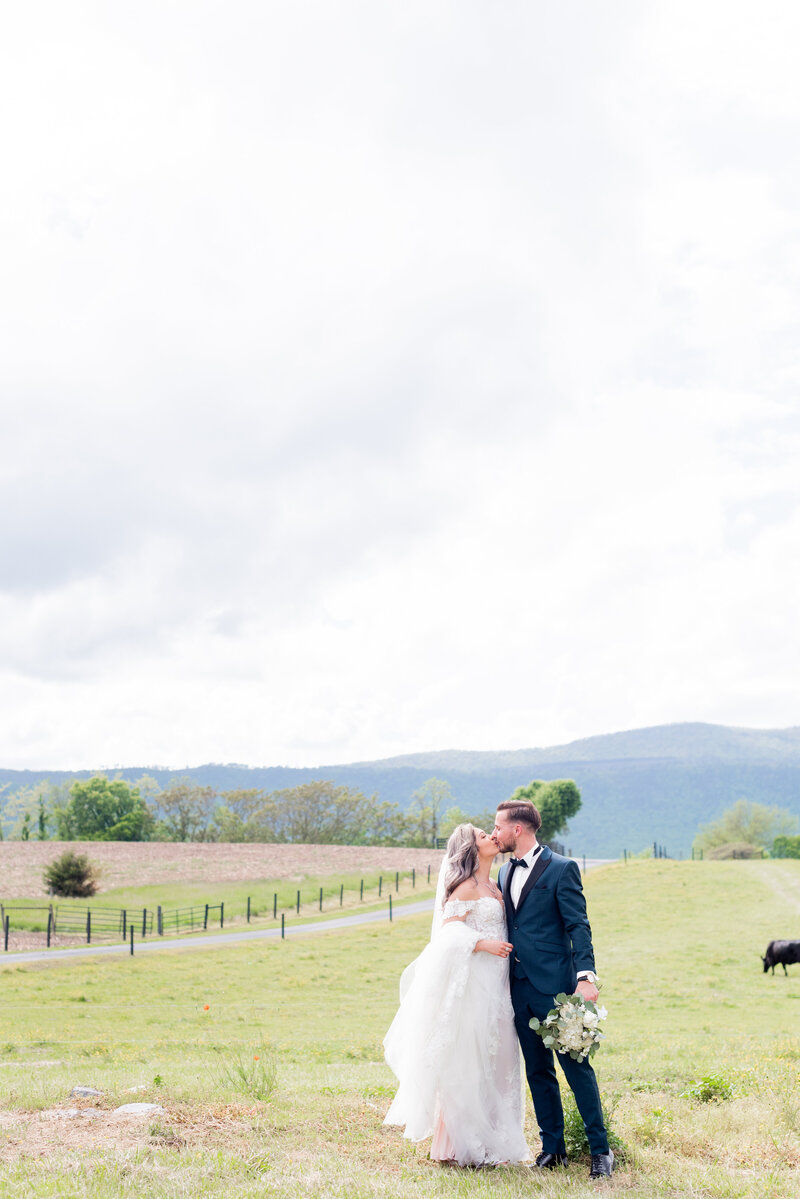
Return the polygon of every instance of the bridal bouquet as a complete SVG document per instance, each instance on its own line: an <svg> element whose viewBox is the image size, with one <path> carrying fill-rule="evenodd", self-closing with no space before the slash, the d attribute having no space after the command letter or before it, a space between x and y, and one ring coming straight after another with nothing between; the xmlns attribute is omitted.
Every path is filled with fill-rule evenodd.
<svg viewBox="0 0 800 1199"><path fill-rule="evenodd" d="M558 1053L567 1054L577 1062L593 1055L604 1035L598 1024L608 1016L605 1007L599 1007L577 994L569 995L560 992L555 998L556 1005L541 1022L536 1016L528 1024L542 1037L546 1047L555 1049Z"/></svg>

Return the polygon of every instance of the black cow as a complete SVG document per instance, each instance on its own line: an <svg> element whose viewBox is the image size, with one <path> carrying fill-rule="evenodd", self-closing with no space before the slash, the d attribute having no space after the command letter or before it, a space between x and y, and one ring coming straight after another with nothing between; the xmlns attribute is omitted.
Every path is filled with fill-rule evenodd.
<svg viewBox="0 0 800 1199"><path fill-rule="evenodd" d="M800 941L774 940L769 943L765 955L762 959L765 973L771 968L774 976L775 966L781 964L784 969L784 973L788 975L786 968L787 964L800 963Z"/></svg>

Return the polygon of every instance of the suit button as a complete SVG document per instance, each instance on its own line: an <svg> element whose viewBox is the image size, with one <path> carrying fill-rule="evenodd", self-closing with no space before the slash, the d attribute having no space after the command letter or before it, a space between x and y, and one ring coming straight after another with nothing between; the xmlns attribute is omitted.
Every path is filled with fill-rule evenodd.
<svg viewBox="0 0 800 1199"><path fill-rule="evenodd" d="M518 930L519 927L518 924L514 924L513 928L515 929L513 930Z"/></svg>

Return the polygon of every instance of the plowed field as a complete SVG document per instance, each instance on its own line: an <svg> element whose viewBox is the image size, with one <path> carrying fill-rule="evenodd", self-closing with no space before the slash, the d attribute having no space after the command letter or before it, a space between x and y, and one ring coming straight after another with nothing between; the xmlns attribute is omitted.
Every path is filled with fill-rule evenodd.
<svg viewBox="0 0 800 1199"><path fill-rule="evenodd" d="M338 875L360 871L423 870L428 864L438 869L442 852L423 849L318 845L181 843L30 842L0 842L0 897L5 899L40 896L44 893L42 871L49 862L67 849L86 854L102 869L100 893L111 888L182 882L232 882L265 879L302 879L307 876Z"/></svg>

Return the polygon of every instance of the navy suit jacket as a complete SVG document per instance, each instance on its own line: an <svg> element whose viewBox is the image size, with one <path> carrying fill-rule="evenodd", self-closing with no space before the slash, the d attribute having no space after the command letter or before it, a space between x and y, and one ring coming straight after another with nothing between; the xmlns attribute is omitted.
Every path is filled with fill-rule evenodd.
<svg viewBox="0 0 800 1199"><path fill-rule="evenodd" d="M561 992L574 993L579 971L595 970L591 934L578 864L575 860L561 856L545 845L529 870L516 909L512 906L506 882L509 871L508 862L501 867L498 880L505 901L509 940L513 943L512 977L526 977L536 990L552 997Z"/></svg>

